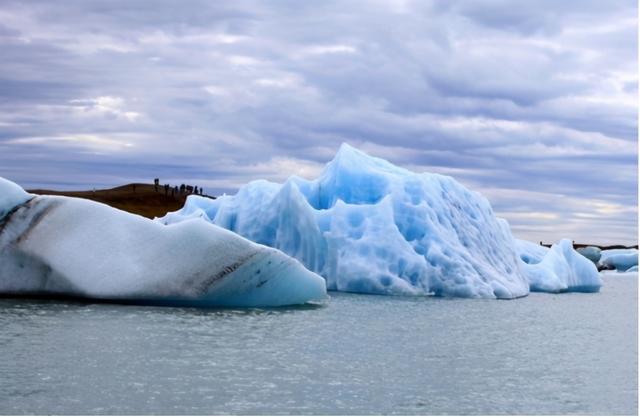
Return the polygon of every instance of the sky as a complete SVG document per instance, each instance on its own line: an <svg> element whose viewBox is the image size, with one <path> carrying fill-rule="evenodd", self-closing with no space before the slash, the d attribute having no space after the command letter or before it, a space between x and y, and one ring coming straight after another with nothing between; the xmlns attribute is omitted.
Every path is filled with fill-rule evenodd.
<svg viewBox="0 0 640 417"><path fill-rule="evenodd" d="M636 1L479 0L469 1L211 1L1 1L0 8L0 175L28 188L88 189L161 179L161 183L200 185L210 194L232 193L249 181L261 178L280 182L293 174L311 179L318 175L343 142L412 170L449 175L488 198L497 214L508 220L516 237L548 243L567 236L579 242L636 244L638 233L638 13Z"/></svg>

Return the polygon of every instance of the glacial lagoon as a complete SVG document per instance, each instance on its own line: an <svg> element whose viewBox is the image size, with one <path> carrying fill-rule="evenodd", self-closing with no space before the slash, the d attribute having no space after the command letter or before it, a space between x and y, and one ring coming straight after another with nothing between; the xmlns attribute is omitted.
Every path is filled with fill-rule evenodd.
<svg viewBox="0 0 640 417"><path fill-rule="evenodd" d="M460 414L636 414L638 409L637 274L607 273L601 293L532 294L516 301L380 296L331 292L331 301L323 306L279 309L215 310L15 299L0 299L0 414Z"/></svg>

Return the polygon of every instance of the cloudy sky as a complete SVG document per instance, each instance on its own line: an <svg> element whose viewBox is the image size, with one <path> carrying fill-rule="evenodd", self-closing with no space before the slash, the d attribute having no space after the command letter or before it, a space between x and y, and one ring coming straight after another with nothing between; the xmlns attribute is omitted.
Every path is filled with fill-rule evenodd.
<svg viewBox="0 0 640 417"><path fill-rule="evenodd" d="M517 237L549 242L565 236L595 243L633 243L637 242L638 15L636 1L546 1L333 1L313 2L287 1L146 1L1 1L0 12L0 174L28 188L86 189L161 178L162 182L199 184L209 193L233 192L245 182L260 178L281 181L293 173L313 179L343 141L412 170L447 174L488 197L498 214L509 220Z"/></svg>

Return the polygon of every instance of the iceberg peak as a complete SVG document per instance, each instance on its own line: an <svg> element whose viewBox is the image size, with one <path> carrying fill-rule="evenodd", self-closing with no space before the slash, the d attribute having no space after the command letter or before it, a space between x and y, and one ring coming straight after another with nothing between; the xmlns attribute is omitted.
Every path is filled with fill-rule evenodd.
<svg viewBox="0 0 640 417"><path fill-rule="evenodd" d="M367 155L357 149L346 142L343 142L340 146L337 152L335 158L339 157L343 155L355 154L356 153L364 155Z"/></svg>
<svg viewBox="0 0 640 417"><path fill-rule="evenodd" d="M340 146L333 159L329 164L334 161L338 160L349 161L354 159L367 160L371 160L375 158L362 151L356 148L345 142L343 142Z"/></svg>
<svg viewBox="0 0 640 417"><path fill-rule="evenodd" d="M412 174L408 171L396 166L385 160L377 157L372 156L346 143L342 143L333 159L328 163L320 177L321 180L324 176L329 176L337 171L345 170L350 171L360 171L381 172L400 175L405 175Z"/></svg>

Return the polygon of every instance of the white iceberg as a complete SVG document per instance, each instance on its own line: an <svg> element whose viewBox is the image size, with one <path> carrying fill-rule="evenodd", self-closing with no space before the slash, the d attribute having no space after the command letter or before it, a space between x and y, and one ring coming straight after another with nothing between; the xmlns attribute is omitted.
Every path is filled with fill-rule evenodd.
<svg viewBox="0 0 640 417"><path fill-rule="evenodd" d="M506 221L496 218L488 201L479 194L468 190L450 177L434 174L416 174L378 158L371 157L347 145L343 145L334 160L328 164L319 178L312 181L293 176L282 185L262 180L252 182L243 187L233 196L223 196L215 200L191 195L182 209L157 220L165 224L178 223L189 218L201 218L235 232L253 241L279 249L301 261L306 267L326 278L328 290L381 294L431 294L447 296L509 299L528 295L529 284L516 251L513 237Z"/></svg>
<svg viewBox="0 0 640 417"><path fill-rule="evenodd" d="M626 271L633 267L638 265L638 249L611 249L601 251L601 257L599 261L599 264L604 267L610 267L622 272Z"/></svg>
<svg viewBox="0 0 640 417"><path fill-rule="evenodd" d="M524 264L524 268L530 287L531 291L552 292L598 292L603 283L594 263L573 249L572 241L568 239L563 239L549 248L544 247L527 241L517 240L517 249Z"/></svg>
<svg viewBox="0 0 640 417"><path fill-rule="evenodd" d="M253 243L231 232L199 220L168 226L88 200L64 197L30 195L11 182L0 178L0 290L1 295L59 295L110 300L123 300L159 304L205 306L240 306L249 307L300 304L327 297L324 280L306 269L297 261L274 249Z"/></svg>

